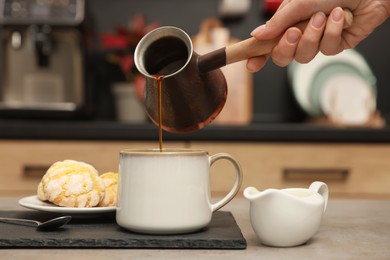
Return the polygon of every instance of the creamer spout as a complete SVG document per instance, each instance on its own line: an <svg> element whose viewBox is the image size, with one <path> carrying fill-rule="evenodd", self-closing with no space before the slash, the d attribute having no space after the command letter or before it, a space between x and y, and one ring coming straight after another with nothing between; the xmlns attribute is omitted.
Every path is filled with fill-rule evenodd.
<svg viewBox="0 0 390 260"><path fill-rule="evenodd" d="M323 197L324 201L324 212L325 212L327 205L329 194L329 192L327 184L324 183L319 181L316 181L312 183L309 188L312 192L317 193L318 193Z"/></svg>
<svg viewBox="0 0 390 260"><path fill-rule="evenodd" d="M251 201L252 201L258 198L262 195L262 193L254 187L248 187L244 190L243 194L245 198Z"/></svg>

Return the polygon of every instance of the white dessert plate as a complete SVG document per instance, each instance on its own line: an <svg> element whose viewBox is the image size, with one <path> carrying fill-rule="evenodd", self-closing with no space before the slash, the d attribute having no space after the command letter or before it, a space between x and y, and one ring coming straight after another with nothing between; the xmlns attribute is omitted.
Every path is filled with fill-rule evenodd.
<svg viewBox="0 0 390 260"><path fill-rule="evenodd" d="M99 214L113 212L115 212L116 208L117 207L96 207L84 208L64 207L60 207L53 204L52 203L44 202L38 199L39 198L35 195L31 196L25 197L19 200L19 205L26 208L43 211L50 212L66 214L73 215L80 215Z"/></svg>

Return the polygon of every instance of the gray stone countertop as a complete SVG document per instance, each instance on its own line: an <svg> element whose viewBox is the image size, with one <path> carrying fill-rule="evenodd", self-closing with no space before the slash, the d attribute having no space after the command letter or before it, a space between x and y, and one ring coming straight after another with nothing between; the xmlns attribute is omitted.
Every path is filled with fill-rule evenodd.
<svg viewBox="0 0 390 260"><path fill-rule="evenodd" d="M309 242L301 246L286 248L267 247L261 244L251 227L249 217L249 202L239 196L222 209L232 212L247 242L247 250L188 250L128 249L40 249L1 249L1 259L38 259L42 260L49 259L82 259L86 260L91 259L95 260L102 259L174 259L257 259L390 259L390 200L342 200L336 199L330 200L319 231ZM18 206L17 198L0 198L0 210L22 210L23 208Z"/></svg>

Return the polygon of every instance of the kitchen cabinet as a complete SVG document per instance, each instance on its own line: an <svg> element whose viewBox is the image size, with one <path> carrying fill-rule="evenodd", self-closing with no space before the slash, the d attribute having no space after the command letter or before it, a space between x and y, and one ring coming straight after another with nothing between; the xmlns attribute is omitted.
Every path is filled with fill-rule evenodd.
<svg viewBox="0 0 390 260"><path fill-rule="evenodd" d="M261 190L270 188L307 187L314 181L318 180L326 182L329 187L331 197L362 197L366 198L377 197L385 197L390 198L390 162L388 158L390 154L390 144L344 144L294 143L269 143L247 142L192 142L190 146L208 150L212 154L218 152L227 152L236 158L241 164L244 176L242 190L248 186L253 186ZM234 179L232 170L229 164L220 162L212 174L212 187L215 192L224 192L230 188Z"/></svg>
<svg viewBox="0 0 390 260"><path fill-rule="evenodd" d="M331 197L390 198L390 161L388 157L390 153L390 144L300 143L233 142L179 141L163 142L165 147L187 147L205 149L211 154L222 152L229 153L240 162L244 175L241 191L248 186L254 186L261 190L269 188L308 187L312 181L319 180L326 182L329 187ZM0 196L29 195L34 194L41 177L50 165L58 160L71 159L87 162L95 166L100 173L118 170L119 151L126 148L156 148L159 144L155 141L69 141L45 140L0 140L0 162L1 166L0 177ZM229 163L222 160L214 164L211 169L211 184L213 194L222 195L230 189L234 181L234 171Z"/></svg>
<svg viewBox="0 0 390 260"><path fill-rule="evenodd" d="M0 166L1 164L0 176L1 180L0 185L0 196L8 196L31 195L36 193L36 189L41 178L46 171L54 162L67 159L71 159L86 162L92 164L101 174L108 171L118 171L119 151L128 148L157 148L158 142L140 142L134 141L130 142L122 141L45 141L41 140L37 141L29 140L0 140ZM184 147L185 142L167 142L164 146Z"/></svg>

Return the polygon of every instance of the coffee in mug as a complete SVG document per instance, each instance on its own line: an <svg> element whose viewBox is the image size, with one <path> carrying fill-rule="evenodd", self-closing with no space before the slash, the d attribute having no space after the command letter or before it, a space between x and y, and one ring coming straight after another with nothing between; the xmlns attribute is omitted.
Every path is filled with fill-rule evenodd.
<svg viewBox="0 0 390 260"><path fill-rule="evenodd" d="M220 153L210 156L207 151L194 149L150 149L138 150L128 149L120 152L118 199L116 218L118 225L126 229L140 233L161 234L176 234L197 231L207 226L212 219L212 213L223 207L236 195L240 188L242 180L242 171L238 161L228 154ZM223 159L227 160L233 164L236 175L235 183L229 193L222 199L215 203L211 203L210 180L210 168L215 161Z"/></svg>

